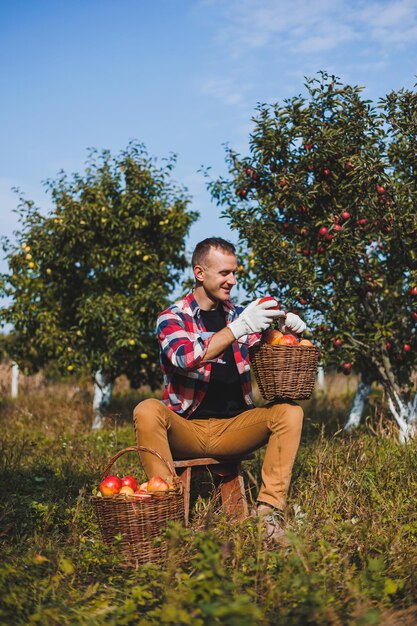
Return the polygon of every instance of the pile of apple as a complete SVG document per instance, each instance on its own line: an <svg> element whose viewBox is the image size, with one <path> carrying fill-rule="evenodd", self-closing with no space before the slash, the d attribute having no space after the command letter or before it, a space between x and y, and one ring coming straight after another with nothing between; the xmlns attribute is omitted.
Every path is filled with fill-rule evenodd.
<svg viewBox="0 0 417 626"><path fill-rule="evenodd" d="M99 495L106 497L111 497L119 495L142 499L149 499L155 494L164 493L173 489L173 486L158 476L153 476L146 482L139 484L133 476L127 475L121 478L115 475L109 475L101 481L99 488Z"/></svg>
<svg viewBox="0 0 417 626"><path fill-rule="evenodd" d="M294 346L309 347L313 347L313 343L307 339L303 339L299 340L295 335L288 333L283 333L276 329L271 329L263 333L263 339L267 344L272 345ZM270 296L265 296L259 300L258 304L271 300L276 302L276 299ZM268 307L274 310L280 310L279 303L275 306Z"/></svg>

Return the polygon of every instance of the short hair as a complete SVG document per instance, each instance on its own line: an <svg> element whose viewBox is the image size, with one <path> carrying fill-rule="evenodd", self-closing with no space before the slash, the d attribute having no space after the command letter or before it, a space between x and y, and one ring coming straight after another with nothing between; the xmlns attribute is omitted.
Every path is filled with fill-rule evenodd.
<svg viewBox="0 0 417 626"><path fill-rule="evenodd" d="M219 249L229 254L236 255L236 250L235 246L231 243L222 238L218 237L209 237L199 242L196 246L193 253L192 258L192 267L195 267L197 265L201 265L205 260L211 248Z"/></svg>

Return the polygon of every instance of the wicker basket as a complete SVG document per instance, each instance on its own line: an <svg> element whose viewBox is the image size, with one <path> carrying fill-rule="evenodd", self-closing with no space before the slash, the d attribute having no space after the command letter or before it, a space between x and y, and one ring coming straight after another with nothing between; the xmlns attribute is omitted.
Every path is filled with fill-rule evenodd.
<svg viewBox="0 0 417 626"><path fill-rule="evenodd" d="M289 346L271 345L261 340L249 348L251 365L262 397L269 402L280 399L304 400L310 397L314 388L317 370L319 351L318 347L298 346Z"/></svg>
<svg viewBox="0 0 417 626"><path fill-rule="evenodd" d="M138 455L140 451L150 452L155 455L166 464L173 478L175 489L168 492L154 493L150 499L140 499L132 496L118 495L111 497L91 496L92 504L97 517L103 540L109 546L117 545L117 551L123 555L125 565L137 566L146 562L160 562L166 556L167 544L162 534L169 521L176 521L183 524L185 519L184 508L184 500L182 484L170 463L155 450L139 446L131 446L120 451L110 459L103 473L102 478L108 475L113 464L121 455L134 450Z"/></svg>

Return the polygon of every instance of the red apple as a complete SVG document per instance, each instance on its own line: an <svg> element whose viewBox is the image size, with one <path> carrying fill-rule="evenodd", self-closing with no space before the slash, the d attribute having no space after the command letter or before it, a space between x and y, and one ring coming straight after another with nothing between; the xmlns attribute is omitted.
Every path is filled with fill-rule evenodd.
<svg viewBox="0 0 417 626"><path fill-rule="evenodd" d="M417 287L413 286L415 287L410 287L408 291L409 295L416 296L417 294Z"/></svg>
<svg viewBox="0 0 417 626"><path fill-rule="evenodd" d="M278 345L280 341L283 336L283 332L276 330L278 329L271 329L264 334L264 339L267 344L272 345Z"/></svg>
<svg viewBox="0 0 417 626"><path fill-rule="evenodd" d="M354 165L353 164L351 161L347 161L345 164L345 167L346 171L352 171L354 169Z"/></svg>
<svg viewBox="0 0 417 626"><path fill-rule="evenodd" d="M348 211L343 211L341 214L341 218L345 220L349 219L351 215L350 214Z"/></svg>
<svg viewBox="0 0 417 626"><path fill-rule="evenodd" d="M323 226L319 228L318 233L319 236L322 237L327 236L325 235L329 232L328 231L327 227Z"/></svg>
<svg viewBox="0 0 417 626"><path fill-rule="evenodd" d="M247 194L248 194L248 190L244 188L243 188L236 190L236 194L241 198L246 198Z"/></svg>
<svg viewBox="0 0 417 626"><path fill-rule="evenodd" d="M342 228L339 224L335 224L333 228L333 230L337 232L341 230Z"/></svg>
<svg viewBox="0 0 417 626"><path fill-rule="evenodd" d="M280 310L280 306L276 299L270 296L264 296L266 297L262 297L259 301L258 304L262 304L260 303L271 301L271 306L269 307L268 308L272 310Z"/></svg>
<svg viewBox="0 0 417 626"><path fill-rule="evenodd" d="M312 143L306 143L305 142L304 147L306 150L311 150L314 144Z"/></svg>
<svg viewBox="0 0 417 626"><path fill-rule="evenodd" d="M336 347L340 347L343 343L343 341L339 338L337 338L333 340L333 345Z"/></svg>
<svg viewBox="0 0 417 626"><path fill-rule="evenodd" d="M133 488L127 485L123 485L125 486L122 486L119 492L119 494L129 495L133 495L135 491Z"/></svg>
<svg viewBox="0 0 417 626"><path fill-rule="evenodd" d="M325 235L325 239L329 241L333 239L333 235L329 233L326 233Z"/></svg>
<svg viewBox="0 0 417 626"><path fill-rule="evenodd" d="M388 350L388 351L392 349L392 342L390 341L386 341L385 346L386 350Z"/></svg>
<svg viewBox="0 0 417 626"><path fill-rule="evenodd" d="M304 249L303 248L302 253L304 256L309 256L310 252L309 249Z"/></svg>
<svg viewBox="0 0 417 626"><path fill-rule="evenodd" d="M279 184L279 185L282 189L287 183L286 179L282 179Z"/></svg>
<svg viewBox="0 0 417 626"><path fill-rule="evenodd" d="M166 481L161 478L162 477L157 476L153 476L148 480L148 484L147 489L148 493L160 492L164 492L169 490L169 487Z"/></svg>
<svg viewBox="0 0 417 626"><path fill-rule="evenodd" d="M307 304L307 300L304 298L300 298L300 303L301 305L305 305Z"/></svg>
<svg viewBox="0 0 417 626"><path fill-rule="evenodd" d="M327 176L328 175L330 174L330 169L326 168L323 170L323 174Z"/></svg>
<svg viewBox="0 0 417 626"><path fill-rule="evenodd" d="M291 346L293 346L298 345L298 341L296 337L294 335L290 334L286 334L281 337L281 338L278 345Z"/></svg>
<svg viewBox="0 0 417 626"><path fill-rule="evenodd" d="M417 321L417 312L413 311L411 314L413 320L416 321Z"/></svg>
<svg viewBox="0 0 417 626"><path fill-rule="evenodd" d="M254 180L256 180L260 177L259 176L256 170L255 170L250 166L245 169L247 175Z"/></svg>
<svg viewBox="0 0 417 626"><path fill-rule="evenodd" d="M411 351L411 345L407 343L403 345L403 348L404 352L408 352Z"/></svg>
<svg viewBox="0 0 417 626"><path fill-rule="evenodd" d="M368 221L367 218L362 218L358 220L357 219L357 224L361 226L365 226L366 225Z"/></svg>
<svg viewBox="0 0 417 626"><path fill-rule="evenodd" d="M351 373L352 366L350 362L345 362L343 365L343 374L348 375Z"/></svg>
<svg viewBox="0 0 417 626"><path fill-rule="evenodd" d="M121 479L114 475L110 475L102 480L99 488L101 493L105 497L110 497L118 494L122 486Z"/></svg>
<svg viewBox="0 0 417 626"><path fill-rule="evenodd" d="M122 486L128 486L132 488L134 492L137 488L137 482L134 477L130 475L125 475L121 480Z"/></svg>
<svg viewBox="0 0 417 626"><path fill-rule="evenodd" d="M376 185L376 190L378 194L382 195L386 193L386 188L380 185Z"/></svg>
<svg viewBox="0 0 417 626"><path fill-rule="evenodd" d="M147 492L147 491L141 489L137 489L139 490L136 490L134 494L133 494L135 498L144 499L148 499L152 498L152 494Z"/></svg>

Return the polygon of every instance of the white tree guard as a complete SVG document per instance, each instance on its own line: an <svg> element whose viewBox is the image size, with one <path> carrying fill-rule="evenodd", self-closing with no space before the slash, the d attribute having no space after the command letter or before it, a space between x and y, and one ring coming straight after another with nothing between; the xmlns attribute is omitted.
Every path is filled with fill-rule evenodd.
<svg viewBox="0 0 417 626"><path fill-rule="evenodd" d="M13 398L17 398L18 396L19 374L19 367L17 363L13 361L11 369L11 397Z"/></svg>
<svg viewBox="0 0 417 626"><path fill-rule="evenodd" d="M350 432L359 426L366 401L370 393L371 389L371 385L364 382L360 379L353 401L352 406L347 422L344 427L344 432Z"/></svg>
<svg viewBox="0 0 417 626"><path fill-rule="evenodd" d="M94 419L92 427L93 430L98 430L102 428L104 424L103 416L103 412L109 405L111 400L114 383L113 381L108 381L108 379L104 377L102 371L98 370L95 375L94 380L94 392L93 405Z"/></svg>

